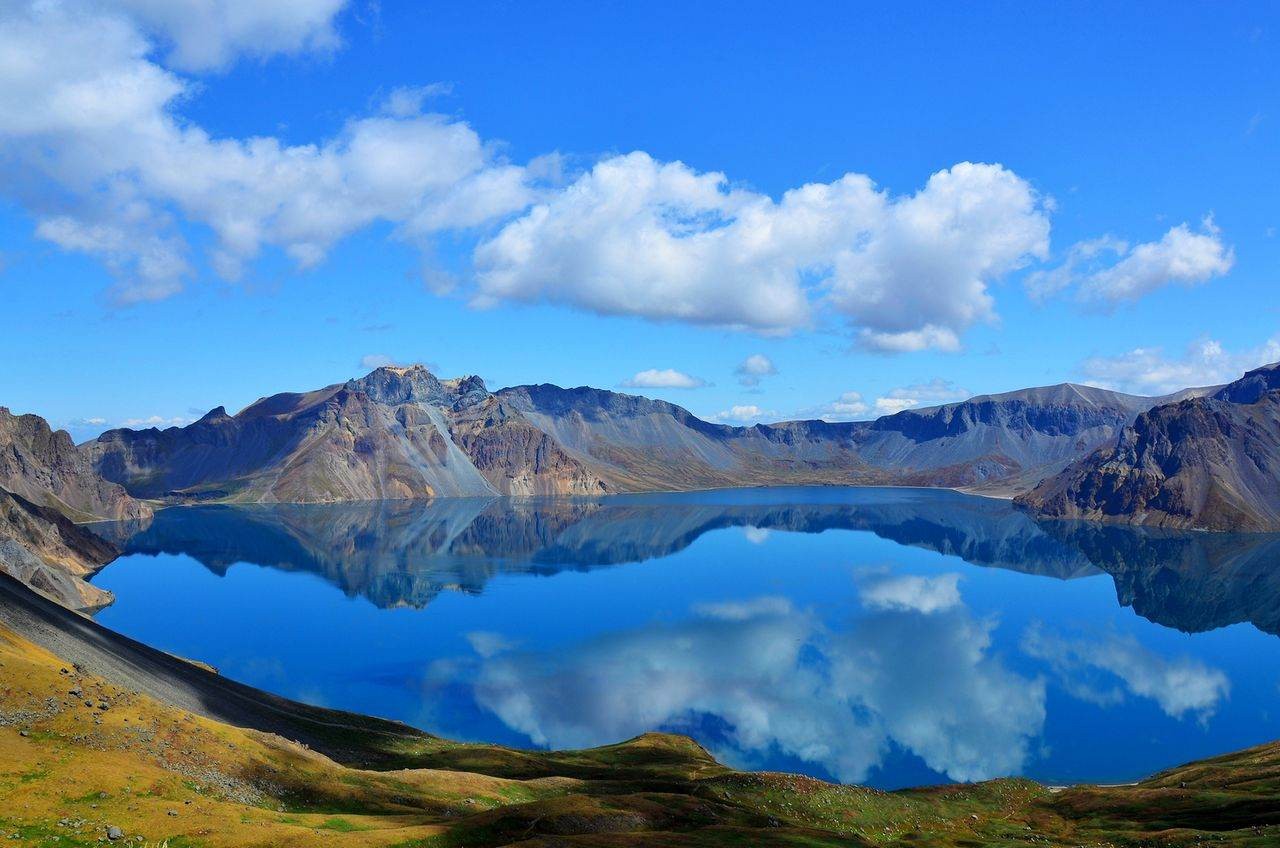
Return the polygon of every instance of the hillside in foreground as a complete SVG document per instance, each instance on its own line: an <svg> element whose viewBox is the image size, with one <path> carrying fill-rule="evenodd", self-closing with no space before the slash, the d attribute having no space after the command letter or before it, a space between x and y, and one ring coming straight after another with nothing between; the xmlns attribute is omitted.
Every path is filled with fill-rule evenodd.
<svg viewBox="0 0 1280 848"><path fill-rule="evenodd" d="M1280 838L1280 743L1168 770L1134 786L1055 789L1024 780L1000 780L887 793L777 773L742 773L724 767L688 738L651 733L616 745L583 751L537 752L450 742L391 722L311 707L268 695L112 633L0 576L0 836L13 845L91 846L107 842L178 846L528 846L1171 845L1274 845Z"/></svg>

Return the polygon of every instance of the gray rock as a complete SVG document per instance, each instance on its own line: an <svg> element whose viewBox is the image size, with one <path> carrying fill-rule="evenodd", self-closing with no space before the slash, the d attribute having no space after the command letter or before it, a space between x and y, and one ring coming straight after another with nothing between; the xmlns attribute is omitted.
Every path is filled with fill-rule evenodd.
<svg viewBox="0 0 1280 848"><path fill-rule="evenodd" d="M1159 406L1139 416L1112 444L1078 461L1017 499L1017 503L1045 517L1105 521L1221 531L1280 531L1280 364L1256 369L1209 396L1191 398Z"/></svg>

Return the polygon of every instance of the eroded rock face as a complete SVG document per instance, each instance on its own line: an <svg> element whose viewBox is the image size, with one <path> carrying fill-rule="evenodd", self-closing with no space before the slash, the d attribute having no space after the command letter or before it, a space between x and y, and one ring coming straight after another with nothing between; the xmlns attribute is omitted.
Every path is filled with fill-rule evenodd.
<svg viewBox="0 0 1280 848"><path fill-rule="evenodd" d="M142 518L150 513L150 506L134 499L119 485L105 480L97 473L89 459L79 451L66 431L53 431L45 420L35 415L14 415L6 408L0 407L0 486L35 503L54 508L78 522L98 519L125 520Z"/></svg>
<svg viewBox="0 0 1280 848"><path fill-rule="evenodd" d="M36 504L0 488L0 569L70 609L93 611L109 604L112 599L111 594L87 583L85 579L117 556L119 552L116 547L68 519L57 510Z"/></svg>
<svg viewBox="0 0 1280 848"><path fill-rule="evenodd" d="M1280 531L1280 365L1259 368L1210 395L1159 406L1141 415L1121 433L1116 443L1080 460L1018 499L1020 504L1046 517L1086 519L1212 530Z"/></svg>
<svg viewBox="0 0 1280 848"><path fill-rule="evenodd" d="M519 494L568 494L606 491L601 482L490 393L478 377L441 381L421 366L378 368L366 377L307 393L275 395L258 401L232 417L219 407L189 427L139 431L113 430L83 448L101 474L140 496L249 502L330 502Z"/></svg>

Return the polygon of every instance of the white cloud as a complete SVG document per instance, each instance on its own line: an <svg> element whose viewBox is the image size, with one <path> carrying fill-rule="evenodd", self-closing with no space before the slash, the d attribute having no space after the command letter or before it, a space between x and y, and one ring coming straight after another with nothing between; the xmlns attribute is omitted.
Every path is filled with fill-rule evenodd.
<svg viewBox="0 0 1280 848"><path fill-rule="evenodd" d="M712 416L713 420L720 422L728 422L739 423L758 422L764 419L776 417L776 412L764 409L756 405L735 405L730 408L719 412Z"/></svg>
<svg viewBox="0 0 1280 848"><path fill-rule="evenodd" d="M875 412L879 415L891 415L913 407L918 406L918 402L910 399L883 397L876 399L874 406Z"/></svg>
<svg viewBox="0 0 1280 848"><path fill-rule="evenodd" d="M1102 638L1075 638L1046 632L1039 625L1032 625L1023 636L1022 649L1030 656L1047 661L1059 677L1065 689L1077 698L1102 705L1121 702L1126 694L1152 699L1169 717L1180 718L1190 712L1203 722L1213 715L1219 702L1228 696L1231 682L1223 672L1190 658L1166 659L1145 648L1132 635L1111 634Z"/></svg>
<svg viewBox="0 0 1280 848"><path fill-rule="evenodd" d="M621 382L620 386L632 388L656 388L693 389L703 387L707 385L706 381L677 370L669 369L649 369L640 371L633 376Z"/></svg>
<svg viewBox="0 0 1280 848"><path fill-rule="evenodd" d="M1033 298L1042 299L1072 287L1081 300L1106 304L1131 301L1171 284L1196 285L1227 273L1234 264L1234 250L1223 242L1220 231L1211 218L1206 216L1199 231L1193 231L1185 222L1168 230L1159 241L1133 245L1109 236L1078 243L1070 249L1064 262L1058 267L1029 274L1026 283Z"/></svg>
<svg viewBox="0 0 1280 848"><path fill-rule="evenodd" d="M843 393L837 400L822 406L801 410L799 416L804 417L816 417L829 422L866 420L868 418L891 414L923 405L931 405L951 402L969 397L968 390L955 386L952 382L936 378L928 382L895 388L869 402L860 393L853 391Z"/></svg>
<svg viewBox="0 0 1280 848"><path fill-rule="evenodd" d="M778 752L821 766L840 780L859 783L895 746L915 754L931 768L957 780L978 780L1022 772L1045 721L1044 682L1012 673L991 653L993 622L975 620L961 604L926 615L911 608L872 613L835 632L784 598L767 597L699 606L687 620L605 633L591 640L548 652L506 652L476 661L474 692L477 702L538 745L569 749L604 744L657 728L682 728L709 716L726 729L723 743L713 745L716 754L735 766L752 767L764 752Z"/></svg>
<svg viewBox="0 0 1280 848"><path fill-rule="evenodd" d="M962 602L958 587L960 575L955 573L942 574L935 577L882 573L877 573L859 577L859 594L865 607L874 609L912 611L930 614L954 608Z"/></svg>
<svg viewBox="0 0 1280 848"><path fill-rule="evenodd" d="M892 389L883 396L876 399L874 405L876 412L880 414L891 414L907 409L925 405L936 405L962 400L971 395L966 389L957 387L952 381L935 378L929 382L909 385Z"/></svg>
<svg viewBox="0 0 1280 848"><path fill-rule="evenodd" d="M864 420L869 414L872 408L858 391L849 391L841 394L836 400L822 406L801 410L799 414L801 418L809 418L814 417L829 422Z"/></svg>
<svg viewBox="0 0 1280 848"><path fill-rule="evenodd" d="M397 361L385 354L367 354L360 359L359 368L366 370L373 370L381 367L397 365Z"/></svg>
<svg viewBox="0 0 1280 848"><path fill-rule="evenodd" d="M266 246L281 249L301 267L316 265L335 242L375 222L389 222L400 237L427 246L434 232L476 226L524 208L535 197L522 168L503 163L468 125L450 118L407 111L412 99L396 94L382 113L349 121L335 137L316 144L288 145L272 137L216 138L179 115L178 107L198 90L190 81L155 63L150 31L173 39L175 59L193 67L220 63L238 51L254 54L309 49L328 42L335 2L196 4L137 2L109 6L88 1L8 3L0 11L0 181L37 219L37 234L63 247L101 257L120 280L116 298L128 302L172 296L192 275L191 253L179 224L207 228L214 236L209 262L220 275L233 280Z"/></svg>
<svg viewBox="0 0 1280 848"><path fill-rule="evenodd" d="M964 329L996 316L987 284L1047 252L1049 220L1040 198L1026 182L1001 166L966 163L935 173L915 195L895 197L877 188L866 175L849 174L829 184L810 184L786 192L781 199L731 186L723 173L699 173L680 162L660 163L641 151L607 159L480 245L476 252L480 303L508 300L563 303L603 314L622 314L781 333L812 325L817 310L831 309L858 330L863 344L881 350L956 349Z"/></svg>
<svg viewBox="0 0 1280 848"><path fill-rule="evenodd" d="M1161 347L1138 348L1114 357L1092 357L1081 363L1080 370L1085 380L1103 387L1144 395L1160 395L1174 392L1184 388L1217 385L1235 380L1252 368L1280 361L1280 336L1276 336L1259 346L1234 352L1228 350L1218 341L1211 339L1200 340L1190 345L1182 357L1166 357Z"/></svg>
<svg viewBox="0 0 1280 848"><path fill-rule="evenodd" d="M889 332L877 331L865 328L859 332L859 338L863 346L871 350L886 353L902 353L933 349L948 352L957 352L962 348L958 333L953 329L932 324L926 324L918 329ZM991 306L990 299L984 297L984 312Z"/></svg>
<svg viewBox="0 0 1280 848"><path fill-rule="evenodd" d="M256 0L106 0L100 5L125 10L145 27L173 46L166 60L175 67L191 71L223 69L241 54L262 58L278 53L333 50L341 43L334 26L334 18L348 0L290 0L286 2L264 2Z"/></svg>
<svg viewBox="0 0 1280 848"><path fill-rule="evenodd" d="M143 418L128 418L121 421L118 426L127 428L154 427L163 429L170 427L182 427L192 423L197 419L185 416L176 416L166 417L158 415L153 415Z"/></svg>
<svg viewBox="0 0 1280 848"><path fill-rule="evenodd" d="M452 83L434 83L422 86L402 86L393 89L384 100L382 109L385 113L398 118L408 118L423 112L425 102L429 99L447 95L452 92Z"/></svg>
<svg viewBox="0 0 1280 848"><path fill-rule="evenodd" d="M748 387L757 387L764 377L776 375L778 371L772 360L762 354L754 354L749 356L738 365L735 371L739 378L739 384Z"/></svg>

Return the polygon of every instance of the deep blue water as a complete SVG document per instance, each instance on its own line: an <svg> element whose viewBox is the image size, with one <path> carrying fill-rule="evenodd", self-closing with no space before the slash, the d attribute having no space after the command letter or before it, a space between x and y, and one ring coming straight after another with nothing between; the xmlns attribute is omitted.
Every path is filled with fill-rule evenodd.
<svg viewBox="0 0 1280 848"><path fill-rule="evenodd" d="M580 747L614 742L654 728L690 733L733 766L790 770L884 787L1021 774L1052 782L1132 780L1169 765L1280 738L1280 537L1175 533L1033 521L1000 501L926 490L817 488L740 490L588 499L466 500L314 506L176 508L160 511L148 527L109 527L128 552L94 579L118 597L99 622L165 650L211 663L228 676L299 700L402 720L447 737L527 746Z"/></svg>

